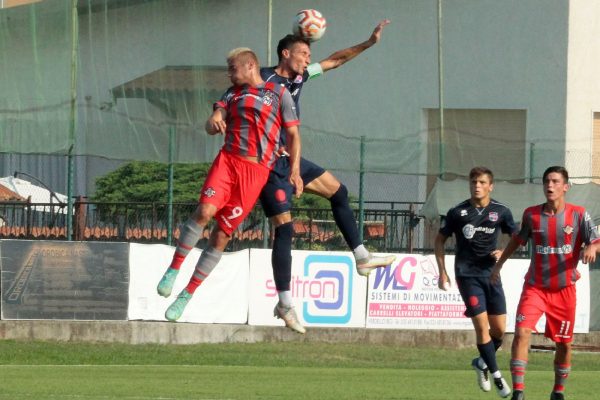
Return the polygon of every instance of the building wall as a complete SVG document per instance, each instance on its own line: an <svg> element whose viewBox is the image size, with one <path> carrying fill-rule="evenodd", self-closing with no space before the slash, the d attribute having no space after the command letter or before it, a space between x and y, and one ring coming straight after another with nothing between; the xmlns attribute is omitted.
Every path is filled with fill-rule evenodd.
<svg viewBox="0 0 600 400"><path fill-rule="evenodd" d="M594 151L598 152L598 142L594 143L593 137L594 127L594 112L600 112L600 43L598 39L600 35L600 2L584 0L572 0L570 4L569 27L569 41L567 85L567 107L566 130L567 139L566 150L566 162L570 175L588 177L593 175L592 164L592 155ZM589 182L589 179L579 179L578 182Z"/></svg>

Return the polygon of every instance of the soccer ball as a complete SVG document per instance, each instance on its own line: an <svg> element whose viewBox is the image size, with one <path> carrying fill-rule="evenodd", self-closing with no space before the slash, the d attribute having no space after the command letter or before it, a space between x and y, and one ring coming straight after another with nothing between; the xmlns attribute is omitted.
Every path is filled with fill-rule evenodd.
<svg viewBox="0 0 600 400"><path fill-rule="evenodd" d="M312 42L319 40L324 35L327 25L326 20L319 11L312 9L306 9L298 12L294 18L292 28L294 35L302 37Z"/></svg>

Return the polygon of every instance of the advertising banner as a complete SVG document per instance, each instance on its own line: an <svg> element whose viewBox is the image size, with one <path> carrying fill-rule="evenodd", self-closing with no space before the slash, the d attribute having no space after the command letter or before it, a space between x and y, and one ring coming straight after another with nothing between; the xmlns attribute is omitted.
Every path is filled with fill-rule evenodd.
<svg viewBox="0 0 600 400"><path fill-rule="evenodd" d="M57 319L80 320L127 320L129 274L128 261L129 243L1 240L1 247L2 319Z"/></svg>
<svg viewBox="0 0 600 400"><path fill-rule="evenodd" d="M196 291L178 322L215 323L247 323L248 308L249 250L230 253L224 253L218 265ZM174 252L174 247L165 245L148 245L131 243L129 265L130 266L131 282L129 289L129 320L165 320L164 315L166 310L188 283L201 252L198 248L192 249L184 262L178 275L171 295L167 299L157 294L156 287L170 263Z"/></svg>
<svg viewBox="0 0 600 400"><path fill-rule="evenodd" d="M369 277L366 326L370 328L399 329L472 329L472 321L464 316L465 306L456 285L454 277L454 256L446 256L445 260L447 271L452 283L450 290L444 291L438 289L438 271L434 255L422 255L400 254L390 267L377 269ZM511 259L505 263L501 273L507 304L507 332L514 332L517 305L520 297L524 277L529 265L529 260ZM582 278L577 283L578 296L577 313L575 324L575 333L585 333L589 331L590 302L589 289L589 270L587 265L580 264L578 268ZM543 332L546 318L542 317L537 326L538 331Z"/></svg>
<svg viewBox="0 0 600 400"><path fill-rule="evenodd" d="M306 326L316 326L365 327L365 304L367 280L357 274L353 256L348 252L292 251L292 272L291 289L298 318ZM273 310L278 301L271 265L271 251L267 249L251 249L250 254L250 294L249 325L285 325L282 321L273 317Z"/></svg>

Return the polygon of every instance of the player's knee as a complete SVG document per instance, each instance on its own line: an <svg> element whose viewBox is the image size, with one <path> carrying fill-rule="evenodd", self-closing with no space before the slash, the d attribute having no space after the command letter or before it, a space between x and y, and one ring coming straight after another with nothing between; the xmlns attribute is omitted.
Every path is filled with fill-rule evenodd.
<svg viewBox="0 0 600 400"><path fill-rule="evenodd" d="M348 192L346 187L344 184L340 184L339 188L330 199L329 199L332 204L343 204L348 203Z"/></svg>
<svg viewBox="0 0 600 400"><path fill-rule="evenodd" d="M274 248L276 244L287 244L291 245L293 234L293 225L291 221L283 224L279 226L275 229Z"/></svg>
<svg viewBox="0 0 600 400"><path fill-rule="evenodd" d="M291 213L289 212L284 212L284 213L273 216L269 218L271 223L276 229L281 226L285 224L291 223L292 221Z"/></svg>

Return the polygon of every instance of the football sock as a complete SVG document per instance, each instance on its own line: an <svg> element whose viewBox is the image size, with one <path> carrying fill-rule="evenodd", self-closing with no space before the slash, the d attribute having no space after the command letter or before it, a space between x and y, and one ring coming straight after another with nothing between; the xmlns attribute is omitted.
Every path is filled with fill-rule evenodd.
<svg viewBox="0 0 600 400"><path fill-rule="evenodd" d="M198 287L214 269L220 260L223 253L211 246L209 246L202 252L197 264L194 272L186 288L186 289L190 294L194 294L194 293Z"/></svg>
<svg viewBox="0 0 600 400"><path fill-rule="evenodd" d="M492 338L491 336L494 346L496 352L502 345L503 343L503 338L496 338L492 336Z"/></svg>
<svg viewBox="0 0 600 400"><path fill-rule="evenodd" d="M493 342L491 340L484 344L477 344L478 349L481 357L486 364L489 370L492 374L499 371L495 355L495 350Z"/></svg>
<svg viewBox="0 0 600 400"><path fill-rule="evenodd" d="M341 184L337 192L329 199L334 219L337 225L350 249L354 249L361 245L358 232L357 223L355 219L354 214L349 204L348 197L348 192L345 185Z"/></svg>
<svg viewBox="0 0 600 400"><path fill-rule="evenodd" d="M511 359L510 362L510 368L512 380L513 390L517 390L522 391L525 389L525 375L527 364L527 360Z"/></svg>
<svg viewBox="0 0 600 400"><path fill-rule="evenodd" d="M291 307L293 306L292 299L291 291L287 290L283 291L278 291L279 301L279 305L286 308Z"/></svg>
<svg viewBox="0 0 600 400"><path fill-rule="evenodd" d="M292 258L291 254L293 231L292 221L278 226L275 230L271 259L274 279L276 288L279 291L289 291L291 278Z"/></svg>
<svg viewBox="0 0 600 400"><path fill-rule="evenodd" d="M555 377L555 381L553 389L554 392L563 392L565 384L571 370L570 365L564 364L558 364L554 364Z"/></svg>
<svg viewBox="0 0 600 400"><path fill-rule="evenodd" d="M179 238L172 261L169 267L173 269L179 270L186 257L196 244L203 232L203 226L199 224L194 220L190 218L185 223L181 225Z"/></svg>
<svg viewBox="0 0 600 400"><path fill-rule="evenodd" d="M368 258L370 254L363 244L361 244L353 250L354 256L356 260L359 260Z"/></svg>

